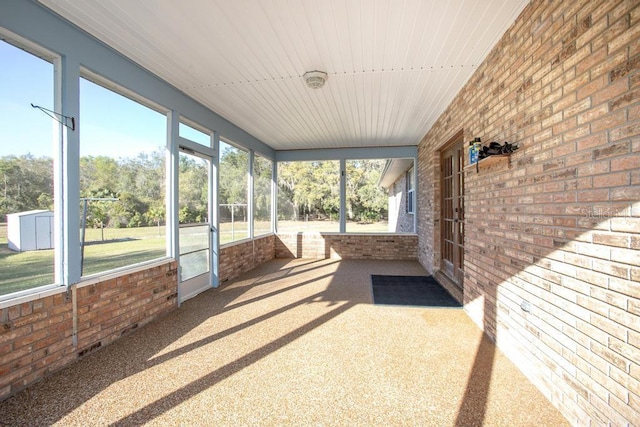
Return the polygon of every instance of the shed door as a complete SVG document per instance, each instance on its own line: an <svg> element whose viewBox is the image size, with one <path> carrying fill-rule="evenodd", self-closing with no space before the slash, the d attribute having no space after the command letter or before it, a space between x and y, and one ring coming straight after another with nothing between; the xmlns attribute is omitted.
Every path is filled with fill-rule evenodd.
<svg viewBox="0 0 640 427"><path fill-rule="evenodd" d="M52 224L53 218L48 216L40 216L35 218L36 220L36 250L46 249L50 249L53 247L52 242Z"/></svg>

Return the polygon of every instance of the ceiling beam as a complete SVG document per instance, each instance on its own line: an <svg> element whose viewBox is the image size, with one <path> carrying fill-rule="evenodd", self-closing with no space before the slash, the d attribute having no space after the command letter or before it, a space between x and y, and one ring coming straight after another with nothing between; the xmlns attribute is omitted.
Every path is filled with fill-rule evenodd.
<svg viewBox="0 0 640 427"><path fill-rule="evenodd" d="M400 158L417 158L417 146L400 146L396 147L370 147L348 148L326 149L292 150L276 151L276 161L280 162L293 161L310 161L333 160L379 159Z"/></svg>

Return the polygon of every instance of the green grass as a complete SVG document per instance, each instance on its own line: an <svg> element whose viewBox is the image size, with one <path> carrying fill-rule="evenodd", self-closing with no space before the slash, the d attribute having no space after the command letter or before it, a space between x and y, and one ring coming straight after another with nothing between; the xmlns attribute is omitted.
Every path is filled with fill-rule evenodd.
<svg viewBox="0 0 640 427"><path fill-rule="evenodd" d="M83 275L89 275L162 257L165 253L165 226L119 229L111 228L86 230ZM33 251L18 253L8 249L7 232L6 223L0 223L0 295L50 284L54 282L54 250ZM279 221L279 229L284 232L303 231L314 231L337 232L339 228L337 222L321 221L300 222L290 221ZM387 223L362 224L348 223L347 232L387 232ZM220 243L224 244L232 241L231 224L223 223L220 227ZM236 241L247 237L247 223L236 223L233 232ZM256 229L268 229L268 223L256 224Z"/></svg>
<svg viewBox="0 0 640 427"><path fill-rule="evenodd" d="M86 245L84 251L84 260L83 275L89 275L154 259L159 258L164 256L166 252L164 237L157 237L137 240L129 240Z"/></svg>
<svg viewBox="0 0 640 427"><path fill-rule="evenodd" d="M164 227L148 227L144 228L118 229L104 229L105 242L101 242L103 232L99 229L87 229L85 237L84 264L83 275L88 275L118 268L146 261L164 256L166 252L165 246ZM31 251L19 253L8 249L6 223L0 223L0 295L6 294L54 283L54 250Z"/></svg>
<svg viewBox="0 0 640 427"><path fill-rule="evenodd" d="M104 241L124 239L126 238L133 239L138 239L155 238L159 237L164 238L165 234L165 226L158 227L121 228L105 228L102 230L98 228L88 228L85 232L85 242L89 243L102 241L102 235L104 235Z"/></svg>
<svg viewBox="0 0 640 427"><path fill-rule="evenodd" d="M53 250L25 252L19 253L9 250L7 244L4 243L0 245L0 295L44 285L53 283L54 279L53 269L54 265L54 255Z"/></svg>

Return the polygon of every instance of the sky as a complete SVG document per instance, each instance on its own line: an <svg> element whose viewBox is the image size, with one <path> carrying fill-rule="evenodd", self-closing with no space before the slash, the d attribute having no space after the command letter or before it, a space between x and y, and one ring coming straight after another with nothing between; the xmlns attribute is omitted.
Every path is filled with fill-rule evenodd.
<svg viewBox="0 0 640 427"><path fill-rule="evenodd" d="M55 122L43 112L31 107L31 103L53 110L54 77L54 65L0 40L0 108L0 156L32 154L37 157L44 156L52 157L54 150L53 130ZM148 153L164 148L166 139L166 116L82 78L80 84L80 120L75 120L80 136L80 156L103 155L116 158L135 157L142 152ZM179 135L200 142L209 137L181 123Z"/></svg>
<svg viewBox="0 0 640 427"><path fill-rule="evenodd" d="M51 155L53 148L52 130L53 126L50 118L40 111L31 107L30 103L52 109L53 105L53 66L45 61L24 52L0 40L0 99L0 156L25 154L29 152L35 155Z"/></svg>

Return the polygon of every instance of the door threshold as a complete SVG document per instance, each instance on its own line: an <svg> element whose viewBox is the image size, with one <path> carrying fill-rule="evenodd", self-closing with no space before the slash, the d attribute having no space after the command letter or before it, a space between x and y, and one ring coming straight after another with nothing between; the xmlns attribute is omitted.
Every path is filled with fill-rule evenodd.
<svg viewBox="0 0 640 427"><path fill-rule="evenodd" d="M452 280L445 274L441 270L437 270L433 275L436 280L456 301L463 305L464 305L463 298L463 287L459 285Z"/></svg>

